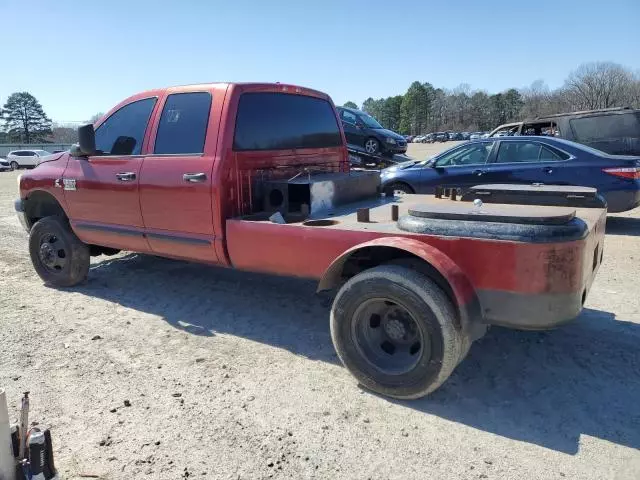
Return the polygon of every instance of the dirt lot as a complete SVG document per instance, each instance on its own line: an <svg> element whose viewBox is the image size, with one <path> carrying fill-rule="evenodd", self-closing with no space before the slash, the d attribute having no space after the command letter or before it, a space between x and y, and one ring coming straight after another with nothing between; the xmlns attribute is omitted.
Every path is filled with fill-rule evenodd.
<svg viewBox="0 0 640 480"><path fill-rule="evenodd" d="M360 390L336 358L330 340L326 300L314 296L313 282L242 273L133 254L95 258L87 283L70 290L47 289L32 270L27 251L27 240L13 212L17 173L0 173L0 385L6 388L13 408L24 390L32 391L32 418L52 426L58 467L65 480L92 473L106 479L257 478L434 479L637 479L640 475L640 307L638 263L640 256L640 212L610 216L604 261L583 313L575 323L552 332L530 333L495 328L479 341L446 384L429 398L408 402L391 401ZM412 153L433 146L411 145Z"/></svg>

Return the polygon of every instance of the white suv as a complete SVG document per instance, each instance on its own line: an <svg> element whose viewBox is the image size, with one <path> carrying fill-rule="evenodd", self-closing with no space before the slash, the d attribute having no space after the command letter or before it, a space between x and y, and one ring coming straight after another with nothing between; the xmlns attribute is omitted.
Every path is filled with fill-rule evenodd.
<svg viewBox="0 0 640 480"><path fill-rule="evenodd" d="M15 151L11 151L7 156L6 160L10 165L13 170L23 167L33 167L37 166L41 158L52 154L50 152L43 150L17 150Z"/></svg>

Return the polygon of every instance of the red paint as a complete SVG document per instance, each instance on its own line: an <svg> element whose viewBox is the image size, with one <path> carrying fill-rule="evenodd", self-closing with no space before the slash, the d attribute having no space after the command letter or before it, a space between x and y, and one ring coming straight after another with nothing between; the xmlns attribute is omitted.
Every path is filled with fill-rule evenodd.
<svg viewBox="0 0 640 480"><path fill-rule="evenodd" d="M350 230L250 222L232 219L227 222L227 238L229 251L234 267L246 270L257 270L281 275L320 278L333 262L346 251L356 246L376 244L399 247L425 259L434 265L449 280L463 276L460 284L468 282L476 289L502 290L525 293L565 293L581 291L590 276L591 256L598 238L603 239L604 229L599 237L591 236L584 240L562 243L538 244L465 238L440 237L427 235L395 233L387 234L374 231ZM424 245L424 251L417 249L416 242ZM260 248L255 248L256 238L260 238ZM460 286L463 292L466 286Z"/></svg>
<svg viewBox="0 0 640 480"><path fill-rule="evenodd" d="M239 96L248 91L286 92L331 100L326 94L300 87L276 84L207 84L155 90L134 95L112 109L96 126L124 105L144 98L158 97L145 133L141 154L134 157L92 157L88 159L72 158L68 153L25 174L21 183L21 196L26 199L35 191L47 191L56 197L66 212L76 233L84 242L255 271L320 279L330 267L351 249L363 246L389 246L405 250L428 261L448 279L460 304L471 298L474 289L501 290L526 293L558 293L581 292L592 280L591 257L596 244L602 242L604 227L602 218L599 235L589 235L585 240L554 244L528 244L515 242L429 236L396 231L392 233L352 228L339 229L254 222L238 219L250 211L252 181L263 169L278 166L283 179L300 171L300 165L309 164L332 171L346 171L348 167L346 144L336 148L250 152L234 152L232 147ZM152 153L163 105L170 93L207 91L213 96L203 156L160 156ZM77 190L68 192L54 186L55 178L76 178ZM206 173L206 182L194 184L183 181L183 173ZM125 171L136 173L136 182L119 182L114 174ZM124 235L103 230L112 227L124 229L133 235ZM85 223L93 224L93 229L80 228Z"/></svg>

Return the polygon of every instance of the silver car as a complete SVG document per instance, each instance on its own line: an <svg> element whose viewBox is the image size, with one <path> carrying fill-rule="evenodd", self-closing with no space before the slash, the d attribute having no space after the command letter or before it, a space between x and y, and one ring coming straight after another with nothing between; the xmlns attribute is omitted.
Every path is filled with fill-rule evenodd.
<svg viewBox="0 0 640 480"><path fill-rule="evenodd" d="M9 164L12 170L25 167L33 168L33 167L37 166L41 158L52 154L50 152L43 150L16 150L10 152L7 156L6 160Z"/></svg>

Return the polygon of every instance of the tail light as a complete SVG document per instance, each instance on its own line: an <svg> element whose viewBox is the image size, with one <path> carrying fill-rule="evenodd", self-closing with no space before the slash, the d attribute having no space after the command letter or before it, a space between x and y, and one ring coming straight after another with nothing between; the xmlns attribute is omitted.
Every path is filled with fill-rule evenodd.
<svg viewBox="0 0 640 480"><path fill-rule="evenodd" d="M640 167L619 167L615 168L606 168L602 170L608 174L623 178L632 179L640 179Z"/></svg>

